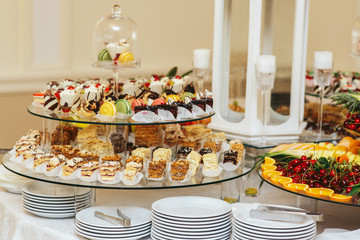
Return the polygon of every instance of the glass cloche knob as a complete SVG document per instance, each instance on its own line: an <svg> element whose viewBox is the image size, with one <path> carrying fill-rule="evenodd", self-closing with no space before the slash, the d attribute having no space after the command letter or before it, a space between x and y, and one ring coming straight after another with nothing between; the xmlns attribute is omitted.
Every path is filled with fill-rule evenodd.
<svg viewBox="0 0 360 240"><path fill-rule="evenodd" d="M94 45L93 47L94 51L93 55L94 59L94 66L99 67L112 69L117 68L134 68L139 67L140 61L138 55L138 39L137 26L133 20L123 15L121 7L115 4L112 8L112 14L102 18L96 23L94 33Z"/></svg>

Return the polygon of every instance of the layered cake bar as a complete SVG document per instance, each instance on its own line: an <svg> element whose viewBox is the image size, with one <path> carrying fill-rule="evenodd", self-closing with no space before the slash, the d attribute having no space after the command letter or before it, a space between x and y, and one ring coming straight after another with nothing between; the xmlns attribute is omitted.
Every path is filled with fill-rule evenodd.
<svg viewBox="0 0 360 240"><path fill-rule="evenodd" d="M244 150L244 146L241 140L239 139L234 139L229 142L230 148L231 150L236 151L240 154L242 154L243 150Z"/></svg>
<svg viewBox="0 0 360 240"><path fill-rule="evenodd" d="M81 169L81 173L82 177L86 178L90 178L96 170L100 169L99 160L92 160L84 163Z"/></svg>
<svg viewBox="0 0 360 240"><path fill-rule="evenodd" d="M63 155L56 155L49 159L49 160L47 164L47 168L45 169L48 171L50 171L57 167L62 165L66 162L67 158Z"/></svg>
<svg viewBox="0 0 360 240"><path fill-rule="evenodd" d="M133 181L134 180L137 173L137 169L132 167L127 167L124 171L124 178L130 181Z"/></svg>
<svg viewBox="0 0 360 240"><path fill-rule="evenodd" d="M178 143L178 141L184 138L185 137L183 133L179 124L169 124L164 126L164 143L170 146L172 146Z"/></svg>
<svg viewBox="0 0 360 240"><path fill-rule="evenodd" d="M183 147L185 146L181 147L178 151L176 155L176 158L181 159L186 159L187 155L192 151L192 148L188 147Z"/></svg>
<svg viewBox="0 0 360 240"><path fill-rule="evenodd" d="M226 141L226 136L224 132L220 132L215 134L214 134L210 137L209 141L214 142L215 142L216 146L216 152L219 152L221 150L222 144L222 143Z"/></svg>
<svg viewBox="0 0 360 240"><path fill-rule="evenodd" d="M228 150L224 152L223 164L224 163L231 163L235 165L238 163L238 152L232 150Z"/></svg>
<svg viewBox="0 0 360 240"><path fill-rule="evenodd" d="M172 153L171 149L163 148L160 148L156 149L153 153L152 161L156 161L165 160L166 162L170 162L171 161Z"/></svg>
<svg viewBox="0 0 360 240"><path fill-rule="evenodd" d="M56 155L54 155L50 153L46 153L44 154L36 154L34 158L33 165L33 169L34 169L38 166L45 163L50 162L48 161Z"/></svg>
<svg viewBox="0 0 360 240"><path fill-rule="evenodd" d="M157 146L160 141L161 143L162 139L162 133L161 126L157 125L152 125L154 126L136 126L135 131L135 145L143 145L148 147Z"/></svg>
<svg viewBox="0 0 360 240"><path fill-rule="evenodd" d="M182 143L183 148L184 147L188 147L191 148L196 151L198 151L200 149L201 145L201 141L200 139L196 139L192 138L188 137L190 138L185 138Z"/></svg>
<svg viewBox="0 0 360 240"><path fill-rule="evenodd" d="M64 153L66 153L72 150L73 150L73 146L71 145L52 145L51 148L51 152L56 155L64 155Z"/></svg>
<svg viewBox="0 0 360 240"><path fill-rule="evenodd" d="M35 151L37 149L36 146L29 144L25 145L21 145L15 148L15 156L17 157L24 154L29 151Z"/></svg>
<svg viewBox="0 0 360 240"><path fill-rule="evenodd" d="M82 167L83 163L83 158L76 157L68 160L67 160L63 166L62 171L63 176L69 176L73 173L78 169Z"/></svg>
<svg viewBox="0 0 360 240"><path fill-rule="evenodd" d="M157 179L161 179L163 175L163 173L166 168L166 161L164 160L160 160L158 161L153 161L149 162L148 169L148 177L150 178Z"/></svg>
<svg viewBox="0 0 360 240"><path fill-rule="evenodd" d="M177 160L171 163L171 177L173 181L180 181L184 180L187 173L189 169L189 162L186 160L185 160L179 159L181 160Z"/></svg>
<svg viewBox="0 0 360 240"><path fill-rule="evenodd" d="M35 139L35 141L38 145L39 144L41 143L42 135L42 131L38 130L30 129L26 135L31 139Z"/></svg>
<svg viewBox="0 0 360 240"><path fill-rule="evenodd" d="M202 158L202 157L199 153L195 151L192 151L187 155L186 160L190 163L189 168L192 172L194 176L195 175L201 162Z"/></svg>
<svg viewBox="0 0 360 240"><path fill-rule="evenodd" d="M33 158L37 155L40 154L44 154L45 152L39 149L35 148L33 149L29 149L25 151L22 153L23 157L23 161L26 161L28 159Z"/></svg>
<svg viewBox="0 0 360 240"><path fill-rule="evenodd" d="M139 156L133 155L131 155L125 162L125 168L127 168L131 166L137 169L137 171L141 172L143 167L143 158Z"/></svg>
<svg viewBox="0 0 360 240"><path fill-rule="evenodd" d="M203 148L207 149L211 149L213 153L217 152L217 146L215 142L207 141L208 142L204 142L204 144Z"/></svg>
<svg viewBox="0 0 360 240"><path fill-rule="evenodd" d="M150 148L140 147L141 148L136 148L136 149L132 151L132 155L134 156L138 156L142 158L142 160L146 161L150 161L151 153Z"/></svg>
<svg viewBox="0 0 360 240"><path fill-rule="evenodd" d="M120 163L121 157L117 155L109 155L104 157L103 156L102 161L100 167L100 177L102 181L112 181L114 178L117 172L121 170L121 161Z"/></svg>
<svg viewBox="0 0 360 240"><path fill-rule="evenodd" d="M216 171L218 170L218 166L217 155L214 153L207 153L209 154L204 154L203 157L204 171L208 171L213 170L211 171Z"/></svg>

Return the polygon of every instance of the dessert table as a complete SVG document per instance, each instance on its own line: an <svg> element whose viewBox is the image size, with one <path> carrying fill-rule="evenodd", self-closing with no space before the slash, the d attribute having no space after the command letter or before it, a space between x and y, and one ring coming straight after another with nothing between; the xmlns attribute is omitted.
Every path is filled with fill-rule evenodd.
<svg viewBox="0 0 360 240"><path fill-rule="evenodd" d="M29 240L34 239L39 240L43 239L52 240L74 240L85 239L74 232L74 218L62 219L50 219L37 217L25 211L22 207L22 200L21 195L9 193L4 189L0 187L0 239L9 239L18 240L25 239ZM96 205L134 205L151 209L151 204L155 201L164 197L186 195L197 195L213 197L219 197L221 194L221 184L215 184L215 185L176 189L152 190L127 190L123 191L115 190L96 190L97 196ZM360 228L359 218L360 214L360 208L356 207L345 206L318 201L318 211L324 214L325 221L317 224L319 234L326 228L339 228L349 230L355 230ZM261 189L261 193L259 197L249 197L241 196L240 202L254 202L278 204L296 206L296 196L292 194L277 189L265 183Z"/></svg>

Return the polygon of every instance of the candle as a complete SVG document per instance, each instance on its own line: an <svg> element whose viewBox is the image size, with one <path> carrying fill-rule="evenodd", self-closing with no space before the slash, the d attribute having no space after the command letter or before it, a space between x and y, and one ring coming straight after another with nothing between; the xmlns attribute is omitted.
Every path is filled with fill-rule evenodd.
<svg viewBox="0 0 360 240"><path fill-rule="evenodd" d="M272 55L259 55L256 62L256 68L259 73L275 73L276 71L276 57Z"/></svg>
<svg viewBox="0 0 360 240"><path fill-rule="evenodd" d="M203 69L208 69L210 65L210 49L194 49L193 54L193 66L194 68Z"/></svg>
<svg viewBox="0 0 360 240"><path fill-rule="evenodd" d="M326 51L315 51L314 54L314 65L315 69L332 69L333 63L333 56L332 52Z"/></svg>

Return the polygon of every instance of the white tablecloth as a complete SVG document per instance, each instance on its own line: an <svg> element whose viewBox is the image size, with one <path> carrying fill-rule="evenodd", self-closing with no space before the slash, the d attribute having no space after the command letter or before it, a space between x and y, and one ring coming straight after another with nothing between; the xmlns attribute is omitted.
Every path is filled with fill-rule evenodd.
<svg viewBox="0 0 360 240"><path fill-rule="evenodd" d="M11 194L0 188L0 239L3 240L66 240L74 240L85 239L74 233L74 219L48 219L35 216L23 210L21 195ZM152 202L162 198L170 196L189 195L199 195L213 197L219 197L221 193L221 188L219 184L205 186L176 189L150 190L97 190L97 194L96 205L134 205L151 209ZM360 229L360 207L352 207L318 201L318 212L323 213L325 217L325 222L318 223L318 233L320 233L326 228L340 228L350 230ZM241 202L256 202L278 204L296 206L296 196L268 185L264 184L261 190L260 197L252 198L241 197Z"/></svg>

